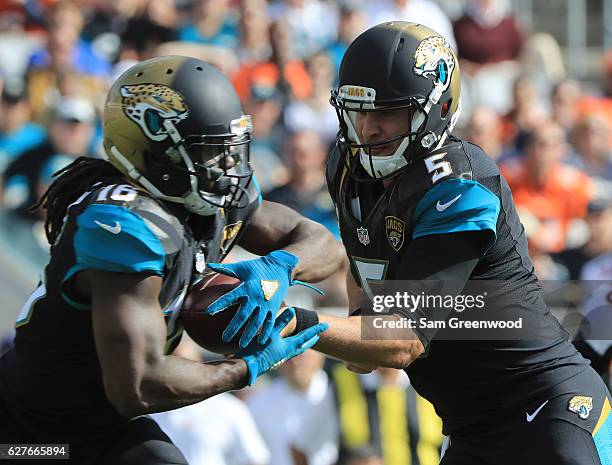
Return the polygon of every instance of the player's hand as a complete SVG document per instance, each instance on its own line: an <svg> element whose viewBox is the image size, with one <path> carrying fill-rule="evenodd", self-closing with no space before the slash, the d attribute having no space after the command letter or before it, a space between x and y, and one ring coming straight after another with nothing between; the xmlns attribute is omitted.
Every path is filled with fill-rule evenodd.
<svg viewBox="0 0 612 465"><path fill-rule="evenodd" d="M314 345L319 339L319 334L329 328L327 323L321 323L311 327L293 336L287 337L282 337L281 332L286 325L295 317L295 311L291 308L287 308L276 320L267 343L262 344L255 340L247 347L236 355L246 361L249 373L249 379L248 384L252 385L258 377L273 368L275 368L287 360L301 354L306 350Z"/></svg>
<svg viewBox="0 0 612 465"><path fill-rule="evenodd" d="M347 369L353 372L360 374L368 374L374 371L378 368L377 366L348 362L346 363L345 364Z"/></svg>
<svg viewBox="0 0 612 465"><path fill-rule="evenodd" d="M240 279L242 283L234 289L218 299L209 306L206 312L210 314L215 314L236 303L240 303L240 307L222 335L223 341L228 342L232 340L244 325L248 322L239 342L240 348L246 348L261 327L258 343L266 343L272 331L277 313L287 293L289 286L293 284L292 273L298 262L298 257L288 252L279 250L257 259L228 264L209 263L208 266L214 271Z"/></svg>

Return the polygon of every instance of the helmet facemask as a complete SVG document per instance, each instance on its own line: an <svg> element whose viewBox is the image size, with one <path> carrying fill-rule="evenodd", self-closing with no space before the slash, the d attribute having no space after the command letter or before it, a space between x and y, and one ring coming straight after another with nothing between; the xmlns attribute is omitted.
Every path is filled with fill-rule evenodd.
<svg viewBox="0 0 612 465"><path fill-rule="evenodd" d="M392 102L375 103L376 93L374 89L356 86L343 86L337 91L332 91L331 103L335 108L340 124L339 142L349 148L352 154L345 161L349 166L351 174L359 181L379 181L395 175L397 171L409 165L411 149L422 134L423 130L427 123L428 115L422 103L423 99L413 97ZM372 143L364 143L357 131L359 113L374 112L401 112L406 111L406 117L409 122L409 130L385 140ZM397 146L391 155L377 155L376 152L389 145ZM367 173L369 177L359 176L356 172L357 164L356 157Z"/></svg>
<svg viewBox="0 0 612 465"><path fill-rule="evenodd" d="M115 147L111 148L116 159L126 166L129 175L157 198L175 203L183 204L190 212L205 216L214 215L221 207L226 210L245 207L251 202L247 191L253 173L249 163L249 147L252 128L250 116L244 115L239 119L231 122L231 133L218 135L190 135L183 138L172 121L165 120L164 128L173 143L161 153L147 153L147 172L145 176L133 167L128 166L129 161L119 153Z"/></svg>

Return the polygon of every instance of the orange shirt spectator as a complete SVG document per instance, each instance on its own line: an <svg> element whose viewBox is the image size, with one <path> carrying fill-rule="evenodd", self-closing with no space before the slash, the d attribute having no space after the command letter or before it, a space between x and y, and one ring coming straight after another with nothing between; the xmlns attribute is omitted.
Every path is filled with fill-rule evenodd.
<svg viewBox="0 0 612 465"><path fill-rule="evenodd" d="M565 249L568 232L574 221L585 217L588 203L594 194L594 188L588 176L576 168L565 165L561 161L566 149L565 135L563 129L555 123L548 123L533 131L528 140L524 159L514 159L503 165L501 170L512 191L514 200L526 232L532 252L557 252Z"/></svg>
<svg viewBox="0 0 612 465"><path fill-rule="evenodd" d="M602 95L594 96L585 96L578 102L577 109L578 114L582 117L586 117L597 114L603 117L607 120L609 127L612 127L612 50L608 50L604 55L603 60L603 77L601 87ZM609 144L612 145L612 133L609 134Z"/></svg>
<svg viewBox="0 0 612 465"><path fill-rule="evenodd" d="M271 57L266 61L245 63L234 76L233 82L238 94L243 101L248 98L253 85L274 86L281 92L285 100L303 100L311 95L312 89L312 83L304 63L295 57L290 32L286 23L278 21L271 24L269 30L271 49Z"/></svg>
<svg viewBox="0 0 612 465"><path fill-rule="evenodd" d="M236 74L233 79L233 83L242 101L247 100L250 96L252 85L263 85L267 86L278 87L281 76L280 68L273 62L259 62L243 65ZM282 77L284 82L286 82L293 97L298 100L303 100L311 94L312 90L312 83L303 62L299 61L290 61L285 66Z"/></svg>

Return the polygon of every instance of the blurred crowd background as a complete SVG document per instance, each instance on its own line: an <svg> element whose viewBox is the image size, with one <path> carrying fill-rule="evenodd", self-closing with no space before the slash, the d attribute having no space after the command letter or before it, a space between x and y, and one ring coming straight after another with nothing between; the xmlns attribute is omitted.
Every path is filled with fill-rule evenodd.
<svg viewBox="0 0 612 465"><path fill-rule="evenodd" d="M481 146L498 163L512 190L540 279L558 284L570 281L604 283L612 277L612 0L40 0L0 0L0 302L0 333L9 342L13 321L37 280L48 254L40 213L28 210L50 183L53 174L79 156L102 157L100 118L106 91L114 79L136 61L168 54L190 55L213 63L231 78L254 125L251 159L265 198L286 204L338 234L335 214L325 185L324 162L338 130L335 112L328 102L345 48L360 32L378 23L392 19L419 22L444 35L460 57L463 86L462 114L455 133ZM228 394L160 418L191 456L193 464L334 464L436 464L441 438L439 421L428 404L414 393L404 373L386 369L367 376L357 375L311 351L285 365L267 385L235 396ZM341 273L322 285L327 294L322 298L307 292L292 294L292 303L337 312L345 308L344 277ZM610 342L589 344L593 363L605 378L609 370ZM612 293L609 288L594 305L611 304ZM193 346L184 345L185 356L203 357ZM237 250L231 259L243 259L247 253Z"/></svg>

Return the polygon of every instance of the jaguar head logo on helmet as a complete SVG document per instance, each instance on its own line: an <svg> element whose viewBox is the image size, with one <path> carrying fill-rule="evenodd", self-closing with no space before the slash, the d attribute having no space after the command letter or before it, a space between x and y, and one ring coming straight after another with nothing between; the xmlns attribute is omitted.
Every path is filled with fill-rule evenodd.
<svg viewBox="0 0 612 465"><path fill-rule="evenodd" d="M446 40L434 31L419 24L404 22L389 22L370 28L355 39L346 51L340 67L338 86L332 92L330 102L336 109L340 125L338 145L346 151L345 163L354 178L361 181L379 180L396 175L401 169L442 145L453 128L460 111L460 76L457 58ZM364 134L363 127L368 115L388 115L405 119L401 133L382 137L376 134ZM358 172L365 169L365 177Z"/></svg>
<svg viewBox="0 0 612 465"><path fill-rule="evenodd" d="M418 75L431 79L438 85L440 85L442 93L448 88L455 65L456 60L448 42L442 37L431 37L422 41L419 45L415 53L415 65L414 72Z"/></svg>
<svg viewBox="0 0 612 465"><path fill-rule="evenodd" d="M168 120L175 124L188 117L189 111L182 96L172 89L164 85L147 83L136 85L123 85L120 89L125 114L140 126L147 137L155 141L161 141L169 137L162 122Z"/></svg>
<svg viewBox="0 0 612 465"><path fill-rule="evenodd" d="M247 187L251 181L252 171L249 162L249 147L252 129L250 117L243 114L238 96L228 79L215 67L196 59L179 56L165 56L144 61L125 71L112 85L105 105L103 125L105 151L110 162L120 171L155 197L170 202L181 204L191 212L201 215L212 215L221 208L229 209L248 205Z"/></svg>

